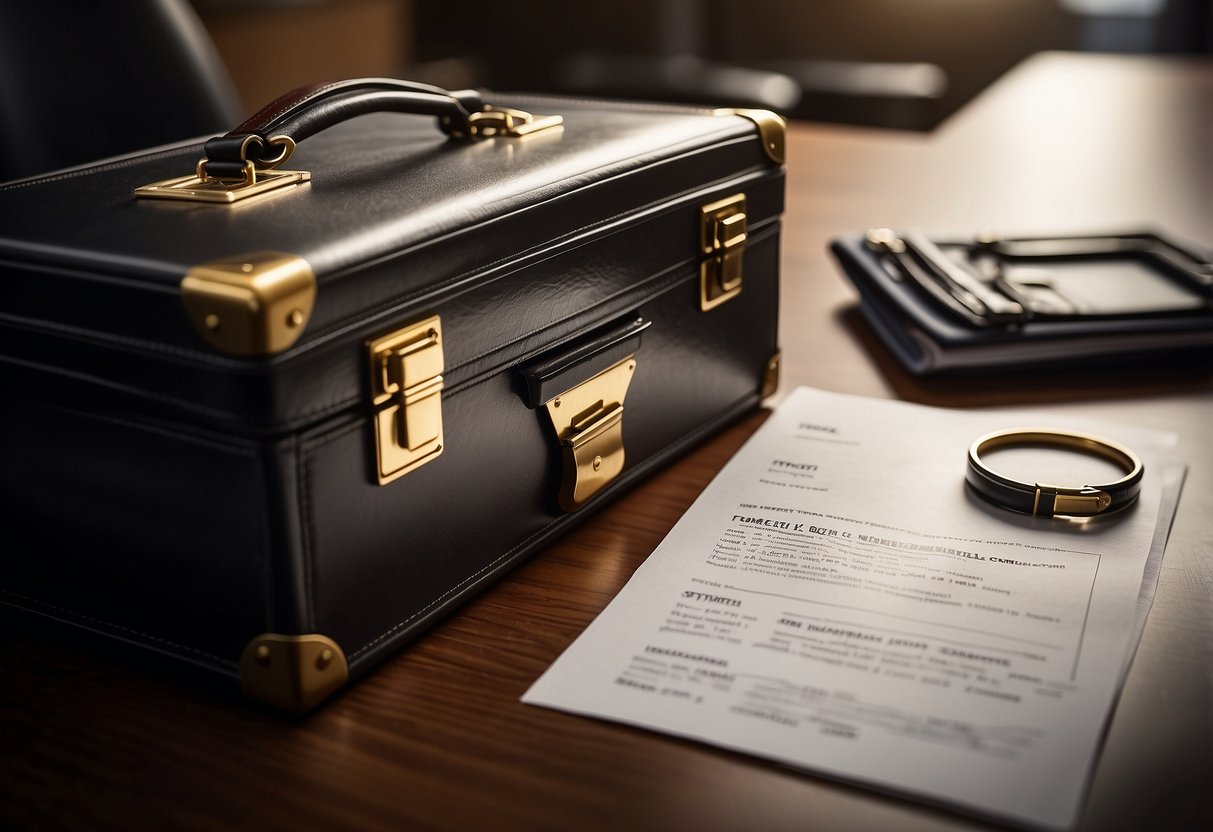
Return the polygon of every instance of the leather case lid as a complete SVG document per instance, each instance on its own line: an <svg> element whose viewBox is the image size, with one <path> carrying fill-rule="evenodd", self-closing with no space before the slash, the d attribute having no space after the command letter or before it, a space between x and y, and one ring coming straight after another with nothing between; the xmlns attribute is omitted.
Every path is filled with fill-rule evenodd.
<svg viewBox="0 0 1213 832"><path fill-rule="evenodd" d="M649 106L512 97L498 103L565 117L562 130L523 137L451 142L436 129L432 118L384 114L365 116L331 128L301 143L286 167L310 171L312 180L292 192L228 206L135 198L134 187L192 172L202 152L200 143L165 148L0 187L0 360L43 369L63 368L111 387L147 391L212 420L287 426L335 407L334 394L322 383L296 384L289 377L362 372L329 355L425 311L453 305L465 321L461 337L448 337L447 368L451 370L540 348L542 339L572 338L586 310L602 304L600 321L621 313L608 299L697 255L697 205L737 190L747 191L749 226L758 234L782 213L782 169L765 155L756 125L746 118ZM217 353L193 329L183 310L179 287L184 274L196 265L268 249L306 259L317 278L316 307L298 343L270 359L234 359ZM509 276L584 247L585 255L613 260L599 268L588 262L565 282L549 270L538 286ZM162 388L169 373L185 379L169 396ZM635 272L619 274L625 250ZM486 281L500 284L496 295L482 292Z"/></svg>

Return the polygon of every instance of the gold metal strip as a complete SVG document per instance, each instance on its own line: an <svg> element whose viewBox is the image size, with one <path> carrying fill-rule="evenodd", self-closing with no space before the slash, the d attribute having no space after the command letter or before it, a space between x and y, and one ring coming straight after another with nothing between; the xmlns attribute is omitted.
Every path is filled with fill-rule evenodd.
<svg viewBox="0 0 1213 832"><path fill-rule="evenodd" d="M196 175L184 176L163 180L136 188L134 192L137 197L168 199L217 204L230 204L273 193L280 193L286 188L310 181L310 173L306 171L280 170L257 170L254 180L229 180Z"/></svg>

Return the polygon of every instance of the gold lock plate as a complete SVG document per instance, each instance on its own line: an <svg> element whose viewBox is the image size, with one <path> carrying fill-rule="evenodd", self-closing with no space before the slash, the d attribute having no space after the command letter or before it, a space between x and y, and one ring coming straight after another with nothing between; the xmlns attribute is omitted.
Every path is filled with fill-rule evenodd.
<svg viewBox="0 0 1213 832"><path fill-rule="evenodd" d="M747 236L746 201L744 193L739 193L701 207L701 253L700 308L705 312L737 296L742 291L744 250Z"/></svg>
<svg viewBox="0 0 1213 832"><path fill-rule="evenodd" d="M544 405L554 427L561 446L563 466L562 484L558 497L559 506L566 511L574 511L608 484L622 471L625 459L622 429L623 402L636 368L635 356L629 356L579 385L553 398Z"/></svg>
<svg viewBox="0 0 1213 832"><path fill-rule="evenodd" d="M282 170L270 170L251 173L242 180L227 180L198 174L167 179L136 188L134 192L138 197L182 200L206 203L229 204L272 193L285 193L286 189L310 181L310 173L306 171Z"/></svg>
<svg viewBox="0 0 1213 832"><path fill-rule="evenodd" d="M441 397L443 386L444 357L440 317L435 316L376 339L368 343L371 401L373 407L376 444L377 480L383 486L439 456L443 448Z"/></svg>

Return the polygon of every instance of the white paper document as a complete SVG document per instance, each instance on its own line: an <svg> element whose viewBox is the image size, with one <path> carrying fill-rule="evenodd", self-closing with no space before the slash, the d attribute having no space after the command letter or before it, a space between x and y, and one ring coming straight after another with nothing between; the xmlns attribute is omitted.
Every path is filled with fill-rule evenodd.
<svg viewBox="0 0 1213 832"><path fill-rule="evenodd" d="M797 768L1019 824L1064 830L1077 818L1101 738L1150 604L1142 573L1154 552L1153 580L1185 469L1171 453L1172 434L1019 412L941 410L800 388L787 398L714 480L609 606L523 697L525 702L646 727L773 759ZM1135 449L1146 468L1138 502L1115 516L1076 522L1017 515L984 502L964 485L967 448L975 438L991 431L1021 426L1087 430Z"/></svg>

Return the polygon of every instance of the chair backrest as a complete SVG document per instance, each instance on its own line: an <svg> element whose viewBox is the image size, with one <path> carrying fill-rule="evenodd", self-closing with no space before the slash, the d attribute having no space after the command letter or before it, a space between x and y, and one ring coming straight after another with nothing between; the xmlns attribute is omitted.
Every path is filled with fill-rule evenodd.
<svg viewBox="0 0 1213 832"><path fill-rule="evenodd" d="M0 181L15 179L191 137L226 131L241 120L240 106L232 81L202 23L186 0L125 0L121 3L50 0L23 2L0 2Z"/></svg>

